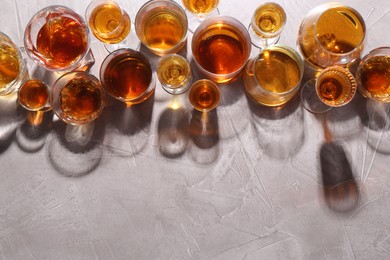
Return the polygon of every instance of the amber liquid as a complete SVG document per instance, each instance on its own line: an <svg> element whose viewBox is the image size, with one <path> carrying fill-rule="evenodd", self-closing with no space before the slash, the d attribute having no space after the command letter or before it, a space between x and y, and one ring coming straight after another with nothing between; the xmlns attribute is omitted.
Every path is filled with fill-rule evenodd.
<svg viewBox="0 0 390 260"><path fill-rule="evenodd" d="M255 32L261 36L263 36L263 33L274 33L280 30L283 26L285 22L286 18L285 14L282 8L278 5L271 3L267 3L257 9L254 15L253 20L256 26L254 26ZM258 28L260 30L255 30Z"/></svg>
<svg viewBox="0 0 390 260"><path fill-rule="evenodd" d="M191 90L189 95L189 99L194 108L200 111L207 111L217 106L219 102L220 98L220 93L217 86L212 83L209 81L197 81L191 88Z"/></svg>
<svg viewBox="0 0 390 260"><path fill-rule="evenodd" d="M246 60L246 55L248 51L246 47L245 42L233 28L228 25L221 26L217 24L211 26L206 30L204 34L199 36L199 40L196 44L196 48L194 50L194 56L201 67L210 72L216 74L229 74L234 72L243 66Z"/></svg>
<svg viewBox="0 0 390 260"><path fill-rule="evenodd" d="M18 77L20 70L20 65L18 51L10 46L3 44L5 45L0 45L0 91L4 88L10 83Z"/></svg>
<svg viewBox="0 0 390 260"><path fill-rule="evenodd" d="M219 0L184 0L182 1L186 9L195 14L206 14L212 11L218 6Z"/></svg>
<svg viewBox="0 0 390 260"><path fill-rule="evenodd" d="M255 76L260 86L265 89L271 92L276 93L281 93L289 91L293 88L299 83L300 79L300 69L295 59L286 53L277 50L277 48L273 50L264 51L257 60L255 66Z"/></svg>
<svg viewBox="0 0 390 260"><path fill-rule="evenodd" d="M322 81L319 86L319 91L320 97L322 100L329 101L335 101L339 100L342 96L343 91L344 87L341 82L340 83L337 79L331 78L327 78Z"/></svg>
<svg viewBox="0 0 390 260"><path fill-rule="evenodd" d="M61 89L60 94L60 103L61 109L64 114L64 116L72 119L78 121L87 121L95 118L97 113L102 109L103 104L103 100L102 93L96 85L89 79L76 78L71 80Z"/></svg>
<svg viewBox="0 0 390 260"><path fill-rule="evenodd" d="M161 12L154 13L147 18L144 22L144 36L146 44L149 48L162 51L170 49L178 45L186 34L186 30L184 27L184 21L176 14L172 12L165 11Z"/></svg>
<svg viewBox="0 0 390 260"><path fill-rule="evenodd" d="M21 85L19 89L19 103L23 106L28 109L34 110L38 110L43 108L47 105L49 97L49 91L47 85L43 82L39 80L28 80Z"/></svg>
<svg viewBox="0 0 390 260"><path fill-rule="evenodd" d="M92 31L96 38L103 42L112 44L120 42L128 35L130 31L131 25L130 19L127 13L122 14L120 7L110 4L103 4L94 8L90 16L89 21L89 25Z"/></svg>
<svg viewBox="0 0 390 260"><path fill-rule="evenodd" d="M390 57L386 56L378 56L370 58L364 63L360 72L362 87L373 96L380 98L388 98L390 95Z"/></svg>
<svg viewBox="0 0 390 260"><path fill-rule="evenodd" d="M37 50L42 55L41 59L49 68L61 68L70 66L76 61L85 53L88 46L88 33L83 26L83 25L76 20L65 16L56 16L47 21L40 30L37 36Z"/></svg>
<svg viewBox="0 0 390 260"><path fill-rule="evenodd" d="M183 58L182 58L175 55L163 60L159 64L157 71L158 76L160 81L162 85L168 85L172 88L177 88L182 86L189 82L191 75L190 67L187 61Z"/></svg>
<svg viewBox="0 0 390 260"><path fill-rule="evenodd" d="M104 72L104 82L102 82L104 86L106 91L112 96L121 100L126 101L130 101L139 97L143 95L147 90L151 82L152 78L152 71L150 65L148 64L141 58L124 55L119 55L112 60L108 65Z"/></svg>

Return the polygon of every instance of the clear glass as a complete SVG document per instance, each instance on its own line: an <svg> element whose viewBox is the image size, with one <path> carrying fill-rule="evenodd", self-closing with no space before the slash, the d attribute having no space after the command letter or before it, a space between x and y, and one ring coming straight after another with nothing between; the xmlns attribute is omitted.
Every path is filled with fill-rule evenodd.
<svg viewBox="0 0 390 260"><path fill-rule="evenodd" d="M131 20L128 14L117 2L110 0L94 0L87 7L85 15L87 21L90 29L95 37L99 40L105 43L105 48L110 52L120 48L124 48L125 47L135 49L139 47L140 43L135 33L135 29L132 25Z"/></svg>
<svg viewBox="0 0 390 260"><path fill-rule="evenodd" d="M188 90L191 84L192 78L191 68L188 60L180 55L176 54L172 54L161 58L158 64L157 68L157 72L158 78L164 90L171 94L179 94L183 93Z"/></svg>
<svg viewBox="0 0 390 260"><path fill-rule="evenodd" d="M301 53L306 61L315 68L322 69L331 66L337 65L346 67L351 66L359 59L365 42L366 28L364 20L356 10L350 7L337 3L326 3L311 10L304 19L300 26L298 38L298 45Z"/></svg>
<svg viewBox="0 0 390 260"><path fill-rule="evenodd" d="M49 88L46 83L40 80L27 80L21 85L18 91L18 103L28 111L44 111L50 109L50 104L49 100L50 94Z"/></svg>
<svg viewBox="0 0 390 260"><path fill-rule="evenodd" d="M374 49L367 54L361 61L356 72L356 80L358 84L358 89L361 94L367 98L380 102L390 102L390 47L383 47Z"/></svg>
<svg viewBox="0 0 390 260"><path fill-rule="evenodd" d="M260 5L255 11L252 16L248 31L249 31L253 45L260 48L276 44L279 41L280 35L284 28L286 21L286 14L283 8L279 4L271 2L267 2Z"/></svg>
<svg viewBox="0 0 390 260"><path fill-rule="evenodd" d="M220 0L182 0L182 2L186 9L187 16L189 20L189 24L188 27L189 31L194 32L199 25L205 20L209 18L220 14L218 9L219 1Z"/></svg>
<svg viewBox="0 0 390 260"><path fill-rule="evenodd" d="M104 107L104 92L99 80L92 75L86 72L76 71L78 72L70 72L63 75L55 82L50 95L50 103L53 110L58 117L67 124L76 125L81 125L89 123L96 119L101 113Z"/></svg>
<svg viewBox="0 0 390 260"><path fill-rule="evenodd" d="M234 18L227 16L218 16L207 19L198 27L193 36L192 41L192 51L195 63L200 72L205 75L208 79L212 80L218 83L227 83L236 79L241 73L250 55L252 45L248 31L242 23Z"/></svg>
<svg viewBox="0 0 390 260"><path fill-rule="evenodd" d="M27 77L26 64L25 60L22 57L19 49L6 34L0 32L0 96L9 94L17 90L23 80Z"/></svg>
<svg viewBox="0 0 390 260"><path fill-rule="evenodd" d="M299 54L290 47L282 45L275 45L263 48L256 57L248 62L245 68L243 78L246 92L256 103L268 106L279 106L284 104L290 100L298 91L303 77L303 62Z"/></svg>
<svg viewBox="0 0 390 260"><path fill-rule="evenodd" d="M43 67L50 70L61 71L69 71L81 67L85 67L87 63L94 63L93 55L86 56L90 51L90 46L89 29L83 18L71 9L67 7L55 5L47 7L41 10L32 17L26 28L24 38L24 44L27 54L34 62ZM92 60L85 60L92 57Z"/></svg>
<svg viewBox="0 0 390 260"><path fill-rule="evenodd" d="M138 37L143 45L147 47L152 52L157 55L162 56L169 54L177 53L184 45L187 38L188 21L184 10L180 5L173 1L169 0L152 0L144 4L139 10L135 19L135 29Z"/></svg>
<svg viewBox="0 0 390 260"><path fill-rule="evenodd" d="M217 107L220 101L220 93L219 88L217 84L210 80L205 79L201 79L193 83L190 89L189 98L191 105L197 110L203 112L207 112L212 110Z"/></svg>
<svg viewBox="0 0 390 260"><path fill-rule="evenodd" d="M100 77L103 87L107 94L129 105L137 104L142 102L149 98L154 92L156 83L151 65L146 57L141 52L130 49L120 49L109 54L103 62L100 69Z"/></svg>

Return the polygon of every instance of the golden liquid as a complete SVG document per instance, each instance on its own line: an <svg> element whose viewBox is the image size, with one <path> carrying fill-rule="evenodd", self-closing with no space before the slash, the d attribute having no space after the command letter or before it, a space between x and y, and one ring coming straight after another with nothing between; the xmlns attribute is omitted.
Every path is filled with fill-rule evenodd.
<svg viewBox="0 0 390 260"><path fill-rule="evenodd" d="M335 101L339 100L342 96L343 91L344 87L341 82L340 82L336 79L332 78L328 78L326 79L325 79L320 83L319 88L320 98L326 101Z"/></svg>
<svg viewBox="0 0 390 260"><path fill-rule="evenodd" d="M390 57L386 56L375 56L377 57L372 57L367 60L363 65L361 69L360 75L362 87L373 96L379 98L386 98L390 97Z"/></svg>
<svg viewBox="0 0 390 260"><path fill-rule="evenodd" d="M271 34L277 32L283 27L286 20L286 16L283 9L279 5L271 3L267 3L258 8L255 13L253 19L255 26L253 27L256 33L261 36L265 33Z"/></svg>
<svg viewBox="0 0 390 260"><path fill-rule="evenodd" d="M88 35L83 25L76 20L63 15L49 19L40 30L37 36L37 49L41 55L41 59L49 68L61 68L69 66L81 57L85 53L88 46Z"/></svg>
<svg viewBox="0 0 390 260"><path fill-rule="evenodd" d="M199 40L195 44L194 52L193 54L200 66L209 72L220 75L233 73L239 69L245 64L248 50L245 41L235 28L227 24L220 25L219 23L206 28L205 32L201 35L199 35Z"/></svg>
<svg viewBox="0 0 390 260"><path fill-rule="evenodd" d="M171 49L181 42L186 33L186 28L184 28L184 21L176 14L172 12L166 11L161 12L157 12L149 16L144 22L144 36L146 44L149 48L162 51Z"/></svg>
<svg viewBox="0 0 390 260"><path fill-rule="evenodd" d="M255 76L259 84L266 90L275 93L281 93L289 91L293 88L299 83L300 79L300 69L295 59L289 55L277 49L272 50L264 51L257 60L255 64Z"/></svg>
<svg viewBox="0 0 390 260"><path fill-rule="evenodd" d="M89 21L89 25L92 31L96 38L103 42L111 44L121 42L129 33L131 28L131 24L130 19L127 13L122 14L120 7L110 4L103 4L94 8L90 16Z"/></svg>
<svg viewBox="0 0 390 260"><path fill-rule="evenodd" d="M102 108L103 104L103 99L102 94L98 87L89 79L76 78L71 80L64 86L60 92L60 100L61 108L65 116L74 120L79 121L83 121L93 119L95 118Z"/></svg>
<svg viewBox="0 0 390 260"><path fill-rule="evenodd" d="M167 58L168 59L163 59L159 64L157 69L157 73L160 81L162 85L168 85L172 88L178 88L188 83L191 76L191 72L190 67L187 61L183 58L179 56L174 55Z"/></svg>
<svg viewBox="0 0 390 260"><path fill-rule="evenodd" d="M19 89L19 103L25 107L32 110L38 110L44 107L45 107L48 102L49 96L49 91L47 85L43 82L39 80L28 80L21 85Z"/></svg>
<svg viewBox="0 0 390 260"><path fill-rule="evenodd" d="M217 86L213 83L207 80L201 80L194 83L189 94L189 99L194 108L200 111L207 111L217 106L220 100L220 93Z"/></svg>
<svg viewBox="0 0 390 260"><path fill-rule="evenodd" d="M0 91L2 91L7 85L13 81L18 77L20 70L20 64L19 57L17 49L5 44L1 44L0 47Z"/></svg>
<svg viewBox="0 0 390 260"><path fill-rule="evenodd" d="M186 9L195 14L206 14L212 11L218 6L219 0L184 0L182 1Z"/></svg>

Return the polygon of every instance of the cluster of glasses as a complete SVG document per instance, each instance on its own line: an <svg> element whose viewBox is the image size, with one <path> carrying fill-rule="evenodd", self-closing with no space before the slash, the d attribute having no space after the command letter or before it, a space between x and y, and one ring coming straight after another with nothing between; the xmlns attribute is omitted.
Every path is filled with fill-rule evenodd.
<svg viewBox="0 0 390 260"><path fill-rule="evenodd" d="M137 49L142 44L154 54L161 57L157 66L157 77L163 89L174 96L189 91L189 100L195 109L204 112L214 109L220 101L219 84L230 83L242 75L246 92L256 103L268 106L280 106L289 101L299 90L304 73L305 62L319 71L316 78L307 82L302 89L301 95L304 106L311 112L323 112L330 108L344 105L351 101L358 88L364 96L383 102L390 102L390 48L375 49L360 61L355 78L350 70L359 60L364 45L366 30L364 21L357 11L349 7L335 3L323 4L310 11L301 24L298 37L298 47L304 59L291 47L276 44L286 22L286 13L280 5L270 2L260 5L254 12L249 27L232 17L219 15L218 0L183 0L184 10L176 1L166 0L147 1L138 11L133 24L129 15L120 5L112 0L93 0L86 9L85 19L65 6L50 6L43 9L32 17L25 30L24 46L30 59L46 69L64 74L51 87L39 80L23 80L26 73L25 64L18 49L6 35L0 34L0 51L3 58L0 64L0 94L7 94L18 89L19 103L28 110L35 111L53 110L59 118L70 124L85 124L97 118L103 110L106 94L129 105L141 103L154 93L156 81L152 67L146 56ZM109 53L100 66L100 80L87 72L94 62L91 57L89 29L104 44ZM191 47L194 63L205 78L193 82L192 71L188 60L177 53L185 46L188 30L193 32ZM249 60L252 44L261 50L255 58Z"/></svg>

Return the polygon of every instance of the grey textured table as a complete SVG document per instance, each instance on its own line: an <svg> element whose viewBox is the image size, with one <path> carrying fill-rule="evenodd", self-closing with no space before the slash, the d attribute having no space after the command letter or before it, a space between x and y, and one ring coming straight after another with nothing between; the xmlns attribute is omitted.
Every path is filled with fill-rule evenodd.
<svg viewBox="0 0 390 260"><path fill-rule="evenodd" d="M89 128L68 127L48 112L38 127L32 126L25 111L16 105L15 95L0 98L0 259L247 259L390 259L390 132L388 118L388 106L368 102L358 95L346 108L332 110L326 117L327 126L339 147L324 147L323 118L309 113L302 108L298 97L279 110L256 106L246 98L240 81L221 87L222 101L219 107L202 121L198 113L192 111L184 94L174 99L157 85L154 97L144 104L126 110L116 103L107 107L101 117ZM0 10L1 29L20 45L24 27L35 12L48 5L63 3L83 15L88 1L23 1L2 0ZM371 1L357 0L343 2L358 10L367 21L367 43L364 53L378 46L390 46L390 4L386 0ZM279 42L295 48L299 24L309 10L324 1L292 1L278 1L287 10L287 24ZM253 10L262 2L222 0L219 7L221 14L233 16L248 25ZM330 159L328 155L349 160L352 174L341 175L321 171L321 164ZM101 44L92 37L92 47L97 62L91 70L96 76L102 60L107 54ZM144 1L125 1L125 8L133 19ZM154 64L159 60L142 48ZM259 51L253 48L252 57Z"/></svg>

